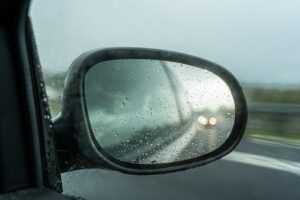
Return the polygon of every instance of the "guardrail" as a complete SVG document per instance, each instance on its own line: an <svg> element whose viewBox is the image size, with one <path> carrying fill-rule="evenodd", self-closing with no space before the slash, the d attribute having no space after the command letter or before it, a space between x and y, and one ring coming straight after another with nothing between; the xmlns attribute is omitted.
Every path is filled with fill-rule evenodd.
<svg viewBox="0 0 300 200"><path fill-rule="evenodd" d="M256 103L254 104L249 104L248 106L248 110L249 114L259 114L278 115L283 115L296 116L300 116L300 104L276 104L260 103Z"/></svg>
<svg viewBox="0 0 300 200"><path fill-rule="evenodd" d="M252 104L248 105L248 110L249 114L247 127L253 129L258 129L262 130L273 131L283 134L287 133L296 134L300 134L300 105L288 104L264 104L260 103L258 104Z"/></svg>

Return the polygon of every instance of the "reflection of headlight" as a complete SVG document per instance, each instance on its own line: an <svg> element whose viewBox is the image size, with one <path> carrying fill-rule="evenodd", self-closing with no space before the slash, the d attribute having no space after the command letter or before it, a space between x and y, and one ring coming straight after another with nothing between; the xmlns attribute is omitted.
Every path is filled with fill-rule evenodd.
<svg viewBox="0 0 300 200"><path fill-rule="evenodd" d="M202 125L204 125L204 126L208 124L208 119L207 118L203 116L199 116L198 118L198 122Z"/></svg>
<svg viewBox="0 0 300 200"><path fill-rule="evenodd" d="M211 125L216 125L217 121L216 118L212 117L210 119L209 117L208 123Z"/></svg>

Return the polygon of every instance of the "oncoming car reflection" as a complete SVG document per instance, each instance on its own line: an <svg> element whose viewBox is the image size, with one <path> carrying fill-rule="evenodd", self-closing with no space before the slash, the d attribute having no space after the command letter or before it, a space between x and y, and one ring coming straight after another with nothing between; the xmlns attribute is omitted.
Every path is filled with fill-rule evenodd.
<svg viewBox="0 0 300 200"><path fill-rule="evenodd" d="M217 119L214 117L208 117L210 118L201 115L201 116L198 117L197 122L198 120L198 125L200 125L202 127L212 127L216 125L217 123Z"/></svg>

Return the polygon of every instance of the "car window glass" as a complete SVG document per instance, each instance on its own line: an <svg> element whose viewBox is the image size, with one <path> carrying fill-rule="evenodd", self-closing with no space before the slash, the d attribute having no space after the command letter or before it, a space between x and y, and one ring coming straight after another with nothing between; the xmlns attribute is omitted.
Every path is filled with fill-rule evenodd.
<svg viewBox="0 0 300 200"><path fill-rule="evenodd" d="M85 51L97 48L122 46L156 48L176 51L190 54L213 61L225 67L235 75L242 85L248 101L249 119L244 139L235 151L221 160L210 165L187 171L172 174L141 177L100 170L84 170L62 174L65 193L82 196L88 199L117 199L121 197L135 199L139 198L160 199L172 198L197 199L202 195L205 199L220 198L243 198L247 196L253 198L294 198L300 194L295 185L299 183L299 174L300 159L299 155L300 125L300 78L299 74L300 58L300 14L299 10L300 2L295 0L255 0L247 1L231 0L227 1L195 0L182 1L178 0L129 0L125 1L117 0L48 0L33 0L30 12L49 99L52 117L60 113L64 79L68 68L74 59ZM222 185L222 189L215 189L217 185ZM232 188L238 190L233 193Z"/></svg>

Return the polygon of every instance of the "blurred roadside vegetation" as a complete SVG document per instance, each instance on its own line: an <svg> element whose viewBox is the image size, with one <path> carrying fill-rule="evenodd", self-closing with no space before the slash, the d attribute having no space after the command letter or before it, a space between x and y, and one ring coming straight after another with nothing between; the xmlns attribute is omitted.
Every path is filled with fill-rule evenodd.
<svg viewBox="0 0 300 200"><path fill-rule="evenodd" d="M261 113L262 114L253 114L250 110L248 120L248 125L246 130L245 135L255 137L261 137L259 138L282 140L282 138L300 141L300 116L284 115L275 114L273 115ZM258 104L271 105L269 104L277 105L281 105L290 106L294 108L300 108L300 85L280 85L276 84L272 85L260 85L246 84L242 84L242 85L247 101L248 105Z"/></svg>
<svg viewBox="0 0 300 200"><path fill-rule="evenodd" d="M63 94L64 82L66 75L66 73L50 73L44 72L44 77L46 88L47 93L49 101L49 104L51 112L52 117L54 117L61 111L61 107Z"/></svg>
<svg viewBox="0 0 300 200"><path fill-rule="evenodd" d="M300 141L300 116L273 116L261 114L257 115L253 115L250 110L249 114L248 123L247 129L245 134L249 136L255 136L259 135L265 137L275 137L291 139ZM242 85L244 93L247 99L248 105L255 104L266 104L291 105L300 107L300 85L267 85L251 84L243 83ZM52 117L54 117L60 112L62 100L64 81L66 73L47 73L47 71L44 75L46 86L47 92L49 97L49 101L50 109L52 113ZM260 126L253 125L252 121L259 121L264 125Z"/></svg>
<svg viewBox="0 0 300 200"><path fill-rule="evenodd" d="M255 114L250 111L248 118L248 123L245 135L249 136L282 141L284 139L298 141L300 142L300 116L290 115L283 115L275 114L273 115L261 113L262 114ZM243 88L247 101L248 105L258 104L269 105L283 105L292 108L296 109L300 109L300 85L259 85L243 84Z"/></svg>
<svg viewBox="0 0 300 200"><path fill-rule="evenodd" d="M297 85L290 86L292 85L285 86L283 85L274 85L273 87L269 86L262 86L256 85L256 86L249 84L243 84L243 89L248 103L266 103L287 104L300 104L300 85L299 83L298 88Z"/></svg>

